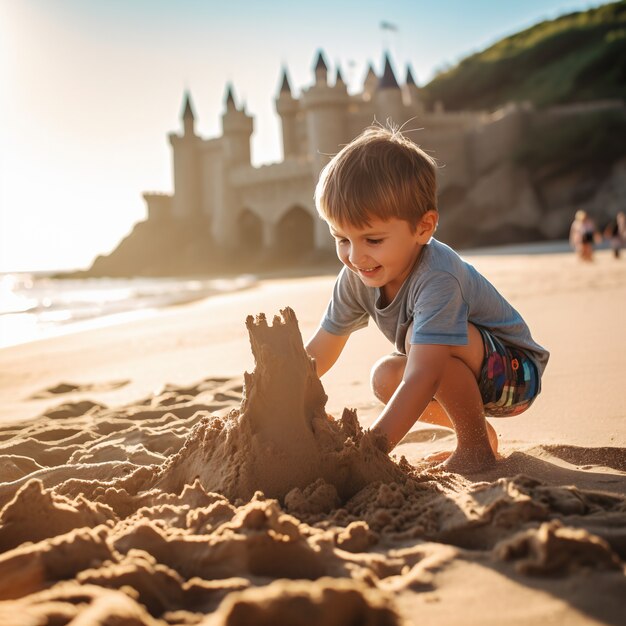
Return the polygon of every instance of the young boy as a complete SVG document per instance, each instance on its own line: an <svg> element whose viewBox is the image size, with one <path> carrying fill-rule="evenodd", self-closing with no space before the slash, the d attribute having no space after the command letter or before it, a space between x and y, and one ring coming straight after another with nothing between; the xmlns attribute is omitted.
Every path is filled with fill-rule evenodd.
<svg viewBox="0 0 626 626"><path fill-rule="evenodd" d="M435 161L398 132L372 127L340 151L322 171L315 195L317 210L329 226L343 267L338 277L325 316L305 349L315 358L318 376L322 376L336 361L352 332L366 326L371 316L385 336L395 344L396 352L379 360L372 369L371 382L374 393L386 406L372 427L387 437L389 451L400 441L417 419L454 428L458 445L443 465L450 471L476 472L494 463L498 444L495 432L484 416L515 416L528 408L540 391L541 377L550 354L534 341L522 317L477 270L460 258L451 248L433 238L438 222Z"/></svg>

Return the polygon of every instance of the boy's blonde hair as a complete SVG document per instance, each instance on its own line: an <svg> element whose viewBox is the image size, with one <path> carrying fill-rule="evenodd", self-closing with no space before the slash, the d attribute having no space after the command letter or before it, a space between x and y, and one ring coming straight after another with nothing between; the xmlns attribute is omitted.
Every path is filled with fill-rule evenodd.
<svg viewBox="0 0 626 626"><path fill-rule="evenodd" d="M338 153L322 171L315 192L315 201L318 212L322 218L340 225L348 224L361 228L369 225L371 218L377 218L384 221L394 218L405 220L414 232L423 215L429 210L437 210L436 189L436 161L398 131L374 126L367 129Z"/></svg>

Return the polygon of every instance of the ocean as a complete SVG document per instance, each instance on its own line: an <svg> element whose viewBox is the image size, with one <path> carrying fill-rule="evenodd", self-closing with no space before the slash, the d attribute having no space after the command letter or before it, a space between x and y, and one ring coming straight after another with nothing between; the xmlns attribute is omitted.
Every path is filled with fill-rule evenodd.
<svg viewBox="0 0 626 626"><path fill-rule="evenodd" d="M131 320L148 318L166 307L190 302L218 294L247 288L256 282L256 277L249 275L226 279L134 278L127 279L112 278L57 279L42 273L0 273L0 348L87 329L111 325Z"/></svg>

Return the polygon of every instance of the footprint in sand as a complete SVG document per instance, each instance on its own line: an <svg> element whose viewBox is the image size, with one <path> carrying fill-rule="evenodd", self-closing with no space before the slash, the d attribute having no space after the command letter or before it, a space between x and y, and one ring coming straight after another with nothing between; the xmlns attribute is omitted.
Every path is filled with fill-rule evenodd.
<svg viewBox="0 0 626 626"><path fill-rule="evenodd" d="M130 383L130 380L123 380L119 381L114 381L99 383L74 384L72 383L62 383L33 394L29 399L35 400L38 399L46 399L64 394L83 392L94 392L110 391L124 386Z"/></svg>

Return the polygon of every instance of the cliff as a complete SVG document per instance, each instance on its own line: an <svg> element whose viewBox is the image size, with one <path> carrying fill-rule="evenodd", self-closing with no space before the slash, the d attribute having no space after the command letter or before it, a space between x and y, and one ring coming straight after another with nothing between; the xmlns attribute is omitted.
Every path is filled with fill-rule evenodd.
<svg viewBox="0 0 626 626"><path fill-rule="evenodd" d="M567 103L626 98L626 2L622 1L583 11L564 15L556 19L542 22L497 42L485 50L469 56L453 67L441 72L432 82L421 89L421 96L431 105L440 100L447 110L493 110L512 101L530 101L540 108Z"/></svg>

